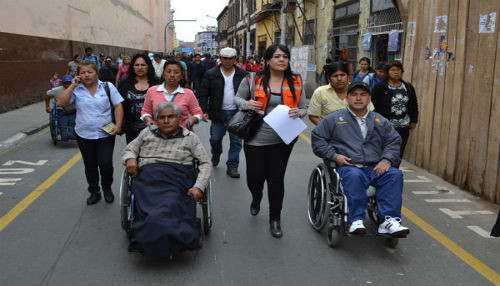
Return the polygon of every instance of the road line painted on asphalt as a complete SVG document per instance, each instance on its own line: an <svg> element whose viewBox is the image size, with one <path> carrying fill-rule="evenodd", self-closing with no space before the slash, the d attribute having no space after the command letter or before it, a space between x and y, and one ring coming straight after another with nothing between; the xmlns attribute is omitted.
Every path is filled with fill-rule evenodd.
<svg viewBox="0 0 500 286"><path fill-rule="evenodd" d="M494 238L489 235L491 234L479 226L467 226L467 228L473 231L484 238L485 238L489 239Z"/></svg>
<svg viewBox="0 0 500 286"><path fill-rule="evenodd" d="M459 245L440 232L407 208L403 206L402 209L402 214L437 241L478 272L484 277L496 285L500 285L500 274L496 272L471 254L465 250ZM300 137L304 139L306 142L310 143L310 139L306 136L300 133Z"/></svg>
<svg viewBox="0 0 500 286"><path fill-rule="evenodd" d="M425 199L426 202L431 203L462 203L471 202L470 200L466 199Z"/></svg>
<svg viewBox="0 0 500 286"><path fill-rule="evenodd" d="M13 208L6 214L0 218L0 232L6 227L20 214L32 203L40 196L49 188L63 175L81 159L81 153L78 153L60 168L45 181L40 185Z"/></svg>
<svg viewBox="0 0 500 286"><path fill-rule="evenodd" d="M404 182L409 183L417 183L428 182L432 182L432 181L424 176L418 176L416 177L420 179L414 179L404 180Z"/></svg>
<svg viewBox="0 0 500 286"><path fill-rule="evenodd" d="M439 210L454 219L459 219L463 218L464 215L489 215L493 214L493 212L485 210L471 211L454 211L450 209L446 208L439 208Z"/></svg>
<svg viewBox="0 0 500 286"><path fill-rule="evenodd" d="M443 192L435 191L412 191L413 194L418 195L431 195L440 194Z"/></svg>
<svg viewBox="0 0 500 286"><path fill-rule="evenodd" d="M311 144L311 139L305 135L301 133L301 134L298 135L305 141L310 144Z"/></svg>

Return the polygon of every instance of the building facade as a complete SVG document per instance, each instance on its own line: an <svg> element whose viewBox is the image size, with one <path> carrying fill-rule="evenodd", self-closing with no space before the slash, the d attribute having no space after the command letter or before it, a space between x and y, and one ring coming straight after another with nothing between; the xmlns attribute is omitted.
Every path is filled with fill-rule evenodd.
<svg viewBox="0 0 500 286"><path fill-rule="evenodd" d="M202 54L208 53L211 54L216 54L218 49L217 36L217 34L216 27L207 27L207 31L198 32L195 38L196 46L196 52Z"/></svg>
<svg viewBox="0 0 500 286"><path fill-rule="evenodd" d="M68 1L56 0L36 1L21 0L17 1L2 1L2 9L0 9L0 61L9 69L0 69L0 113L8 110L41 100L45 95L48 80L55 71L61 76L65 74L67 64L75 54L82 54L86 46L92 47L95 54L103 53L114 58L120 53L131 54L141 51L164 51L166 42L173 44L173 32L164 33L165 26L173 17L169 0L133 1L94 0L84 1ZM14 84L19 78L23 78L23 85Z"/></svg>

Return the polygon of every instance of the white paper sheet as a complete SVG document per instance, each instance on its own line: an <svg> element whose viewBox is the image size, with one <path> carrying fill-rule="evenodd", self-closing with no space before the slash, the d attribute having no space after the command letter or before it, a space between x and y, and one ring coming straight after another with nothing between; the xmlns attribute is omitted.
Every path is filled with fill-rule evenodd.
<svg viewBox="0 0 500 286"><path fill-rule="evenodd" d="M285 105L277 105L269 114L264 117L264 121L278 134L285 144L289 144L291 142L303 131L307 128L306 124L299 118L293 119L289 117L288 112L291 109Z"/></svg>

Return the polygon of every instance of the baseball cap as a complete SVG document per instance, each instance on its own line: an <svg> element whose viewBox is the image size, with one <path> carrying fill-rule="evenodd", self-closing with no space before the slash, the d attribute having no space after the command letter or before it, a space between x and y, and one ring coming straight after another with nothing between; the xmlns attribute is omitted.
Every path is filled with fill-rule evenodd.
<svg viewBox="0 0 500 286"><path fill-rule="evenodd" d="M100 53L100 57L104 57L106 55L104 53Z"/></svg>
<svg viewBox="0 0 500 286"><path fill-rule="evenodd" d="M229 58L236 57L237 53L235 49L228 47L221 49L219 55L221 56L219 57L224 57Z"/></svg>
<svg viewBox="0 0 500 286"><path fill-rule="evenodd" d="M153 54L153 57L157 57L161 58L162 57L162 53L158 52L157 52Z"/></svg>
<svg viewBox="0 0 500 286"><path fill-rule="evenodd" d="M368 85L364 82L352 82L348 87L348 88L347 92L350 93L354 88L359 87L363 88L369 92L370 94L370 89Z"/></svg>
<svg viewBox="0 0 500 286"><path fill-rule="evenodd" d="M112 58L110 57L108 57L104 60L107 61L112 61Z"/></svg>
<svg viewBox="0 0 500 286"><path fill-rule="evenodd" d="M66 82L71 82L72 80L72 76L70 75L64 75L61 79L63 83Z"/></svg>

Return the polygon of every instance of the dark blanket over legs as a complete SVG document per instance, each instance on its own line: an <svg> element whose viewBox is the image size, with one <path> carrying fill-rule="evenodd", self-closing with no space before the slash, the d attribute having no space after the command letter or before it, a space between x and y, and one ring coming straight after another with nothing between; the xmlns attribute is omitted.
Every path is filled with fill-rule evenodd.
<svg viewBox="0 0 500 286"><path fill-rule="evenodd" d="M173 163L158 163L146 165L140 168L138 176L132 180L131 186L135 196L135 218L131 228L130 237L131 247L148 256L169 256L186 249L197 249L200 232L196 222L196 204L192 196L187 196L187 190L194 185L196 178L196 172L193 166L189 166Z"/></svg>

